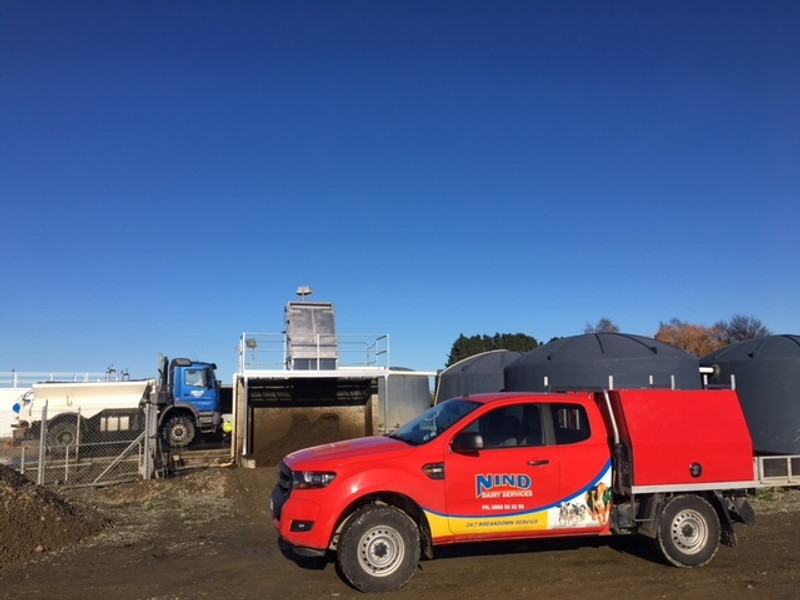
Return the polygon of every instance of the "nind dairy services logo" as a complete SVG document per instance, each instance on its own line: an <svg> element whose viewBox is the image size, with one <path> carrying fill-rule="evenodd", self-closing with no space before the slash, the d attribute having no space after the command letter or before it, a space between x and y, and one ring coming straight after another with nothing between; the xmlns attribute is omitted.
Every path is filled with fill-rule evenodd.
<svg viewBox="0 0 800 600"><path fill-rule="evenodd" d="M491 473L487 474L479 474L475 476L476 486L476 498L507 498L530 497L533 495L532 489L532 480L530 476L526 474L514 474L504 473L496 474Z"/></svg>

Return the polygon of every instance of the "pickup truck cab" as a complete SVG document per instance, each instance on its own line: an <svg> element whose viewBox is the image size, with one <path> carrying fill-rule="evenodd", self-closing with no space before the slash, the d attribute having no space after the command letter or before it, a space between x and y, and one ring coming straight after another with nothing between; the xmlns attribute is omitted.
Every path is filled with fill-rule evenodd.
<svg viewBox="0 0 800 600"><path fill-rule="evenodd" d="M653 538L667 560L677 566L701 566L715 555L721 538L733 540L732 520L753 521L743 491L754 486L752 444L735 392L712 391L637 390L554 394L526 393L481 394L452 399L437 405L389 435L356 439L300 450L285 457L271 500L274 526L299 556L321 556L334 550L342 576L356 588L368 592L391 591L404 585L416 570L421 554L432 557L434 546L450 543L562 536L640 533ZM680 412L691 405L692 419Z"/></svg>

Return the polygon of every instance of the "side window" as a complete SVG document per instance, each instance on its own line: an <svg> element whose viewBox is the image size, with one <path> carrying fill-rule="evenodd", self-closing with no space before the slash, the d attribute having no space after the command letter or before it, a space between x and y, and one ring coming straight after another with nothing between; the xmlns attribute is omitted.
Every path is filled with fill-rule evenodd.
<svg viewBox="0 0 800 600"><path fill-rule="evenodd" d="M580 405L566 404L555 404L551 405L555 438L556 444L570 444L580 442L590 438L591 434L587 415L584 407Z"/></svg>
<svg viewBox="0 0 800 600"><path fill-rule="evenodd" d="M523 407L523 416L522 420L523 430L523 437L520 445L525 446L537 446L544 445L544 430L542 425L541 412L541 405L537 404L528 404Z"/></svg>
<svg viewBox="0 0 800 600"><path fill-rule="evenodd" d="M206 387L206 369L187 369L185 373L185 381L186 385L197 387Z"/></svg>
<svg viewBox="0 0 800 600"><path fill-rule="evenodd" d="M527 404L504 407L494 410L472 423L464 430L482 434L484 449L543 445L544 441L540 405L536 404Z"/></svg>
<svg viewBox="0 0 800 600"><path fill-rule="evenodd" d="M518 446L521 435L521 424L518 413L520 408L514 406L496 409L488 413L471 424L466 430L482 434L484 449L489 449Z"/></svg>

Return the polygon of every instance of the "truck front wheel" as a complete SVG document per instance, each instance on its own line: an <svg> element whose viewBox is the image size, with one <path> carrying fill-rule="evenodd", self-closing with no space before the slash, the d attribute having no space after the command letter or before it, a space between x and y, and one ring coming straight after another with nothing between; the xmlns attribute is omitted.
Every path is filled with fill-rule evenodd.
<svg viewBox="0 0 800 600"><path fill-rule="evenodd" d="M165 439L171 447L187 447L195 437L195 426L191 419L182 415L176 415L169 419L166 424L164 430Z"/></svg>
<svg viewBox="0 0 800 600"><path fill-rule="evenodd" d="M657 542L663 556L672 564L679 567L699 567L708 563L715 555L719 547L720 539L720 525L718 516L715 510L705 499L695 495L684 495L676 497L667 503L661 515L658 531Z"/></svg>
<svg viewBox="0 0 800 600"><path fill-rule="evenodd" d="M337 552L337 561L341 574L349 583L362 592L375 593L394 591L405 585L412 576L419 563L420 553L420 541L418 528L408 515L394 507L370 505L361 509L349 519L339 537Z"/></svg>

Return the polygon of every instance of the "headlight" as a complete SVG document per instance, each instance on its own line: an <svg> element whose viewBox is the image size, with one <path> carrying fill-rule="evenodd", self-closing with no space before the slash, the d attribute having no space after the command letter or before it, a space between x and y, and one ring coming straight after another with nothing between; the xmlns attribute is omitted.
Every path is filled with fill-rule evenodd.
<svg viewBox="0 0 800 600"><path fill-rule="evenodd" d="M332 482L336 475L335 473L331 472L299 471L301 472L293 472L293 489L304 489L323 488Z"/></svg>

